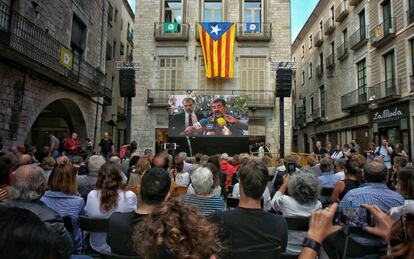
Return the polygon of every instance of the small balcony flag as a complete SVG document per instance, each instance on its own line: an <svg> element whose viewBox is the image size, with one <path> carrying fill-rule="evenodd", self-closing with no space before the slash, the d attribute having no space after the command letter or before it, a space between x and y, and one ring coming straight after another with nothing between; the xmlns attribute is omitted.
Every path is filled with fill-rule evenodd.
<svg viewBox="0 0 414 259"><path fill-rule="evenodd" d="M204 23L204 22L197 25L203 52L206 75L207 78L213 78L217 77L226 78L232 78L234 73L233 66L233 61L234 57L233 53L234 49L235 29L235 24L227 22L210 22Z"/></svg>
<svg viewBox="0 0 414 259"><path fill-rule="evenodd" d="M68 70L72 70L73 64L73 53L65 47L61 46L60 53L60 63L68 69Z"/></svg>
<svg viewBox="0 0 414 259"><path fill-rule="evenodd" d="M174 33L179 31L179 27L178 23L164 23L164 32L169 33Z"/></svg>
<svg viewBox="0 0 414 259"><path fill-rule="evenodd" d="M249 33L253 32L256 33L260 32L260 23L246 23L246 27L245 31Z"/></svg>

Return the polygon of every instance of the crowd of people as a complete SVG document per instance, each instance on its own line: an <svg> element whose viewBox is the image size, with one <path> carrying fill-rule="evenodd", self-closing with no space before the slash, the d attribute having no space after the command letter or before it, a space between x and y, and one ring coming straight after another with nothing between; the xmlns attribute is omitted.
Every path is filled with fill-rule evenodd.
<svg viewBox="0 0 414 259"><path fill-rule="evenodd" d="M414 258L414 168L407 165L407 156L391 155L391 148L383 142L383 147L377 147L371 157L364 156L360 150L348 153L338 150L331 152L317 143L313 154L308 157L308 164L300 164L298 155L288 155L274 166L269 156L252 156L248 154L229 155L225 153L213 155L196 154L194 158L188 158L186 153L170 154L165 151L153 154L152 150L139 151L135 141L122 148L120 154L115 154L108 135L104 135L101 154L88 154L83 157L74 152L60 153L52 149L40 162L18 146L19 153L0 152L0 258L81 258L86 255L107 253L144 258L280 258L315 258L322 250L331 258L360 257L368 256L377 257ZM373 222L356 230L347 225L332 225L338 208L362 208L370 212ZM86 233L78 224L81 217L96 219L107 219L107 231ZM307 228L301 230L291 226L291 218L305 219Z"/></svg>

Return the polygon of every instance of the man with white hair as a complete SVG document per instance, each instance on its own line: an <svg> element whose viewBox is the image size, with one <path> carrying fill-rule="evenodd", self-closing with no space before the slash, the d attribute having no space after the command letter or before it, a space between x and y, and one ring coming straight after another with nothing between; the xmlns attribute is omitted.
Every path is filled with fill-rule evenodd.
<svg viewBox="0 0 414 259"><path fill-rule="evenodd" d="M78 175L77 179L78 185L78 191L85 200L91 190L95 189L97 178L100 170L103 164L105 164L105 158L99 155L94 155L89 158L88 164L89 174L85 175Z"/></svg>
<svg viewBox="0 0 414 259"><path fill-rule="evenodd" d="M44 175L43 169L35 165L22 165L16 171L15 178L11 190L11 195L14 199L0 206L15 207L29 210L35 214L43 221L51 236L51 240L54 240L53 258L69 258L69 257L73 250L73 243L70 234L66 231L62 217L53 210L47 207L44 203L40 201L40 198L46 190L46 181Z"/></svg>
<svg viewBox="0 0 414 259"><path fill-rule="evenodd" d="M183 198L183 203L191 205L197 207L201 215L207 216L213 212L218 211L225 211L225 205L223 199L220 197L210 194L212 189L213 183L213 175L209 168L201 167L196 169L191 178L192 184L195 194L186 194Z"/></svg>
<svg viewBox="0 0 414 259"><path fill-rule="evenodd" d="M187 172L191 177L192 174L192 164L191 164L185 161L187 161L187 153L185 152L180 152L179 155L179 157L183 158L184 163L183 172Z"/></svg>

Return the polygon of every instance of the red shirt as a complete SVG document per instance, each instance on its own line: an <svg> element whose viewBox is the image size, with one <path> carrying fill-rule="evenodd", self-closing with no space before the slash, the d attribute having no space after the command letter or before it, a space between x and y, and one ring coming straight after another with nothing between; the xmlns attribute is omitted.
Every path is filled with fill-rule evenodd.
<svg viewBox="0 0 414 259"><path fill-rule="evenodd" d="M220 169L225 172L226 172L227 177L229 175L233 175L236 171L236 170L232 165L227 162L229 161L222 160L220 163ZM226 179L225 186L227 191L228 188L231 184L231 180L229 181L228 182L226 177Z"/></svg>
<svg viewBox="0 0 414 259"><path fill-rule="evenodd" d="M74 139L72 138L70 139L65 141L64 144L64 149L71 155L77 155L80 149L80 143L78 139Z"/></svg>

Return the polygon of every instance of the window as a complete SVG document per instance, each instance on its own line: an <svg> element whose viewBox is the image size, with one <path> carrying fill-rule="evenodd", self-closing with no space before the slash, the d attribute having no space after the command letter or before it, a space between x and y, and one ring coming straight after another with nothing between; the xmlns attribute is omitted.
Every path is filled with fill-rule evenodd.
<svg viewBox="0 0 414 259"><path fill-rule="evenodd" d="M183 5L181 0L164 0L164 17L163 15L164 21L162 22L171 23L182 23L183 15Z"/></svg>
<svg viewBox="0 0 414 259"><path fill-rule="evenodd" d="M303 103L304 117L306 121L307 104L306 99L306 98L305 96L303 99Z"/></svg>
<svg viewBox="0 0 414 259"><path fill-rule="evenodd" d="M118 11L119 10L115 9L114 21L116 24L117 21Z"/></svg>
<svg viewBox="0 0 414 259"><path fill-rule="evenodd" d="M313 38L311 33L309 36L309 49L311 49L313 45Z"/></svg>
<svg viewBox="0 0 414 259"><path fill-rule="evenodd" d="M108 60L112 60L112 47L109 42L107 42L106 47L106 58L107 62Z"/></svg>
<svg viewBox="0 0 414 259"><path fill-rule="evenodd" d="M345 28L342 32L342 41L343 43L347 43L348 41L348 35L347 28ZM346 48L348 47L346 46L345 46Z"/></svg>
<svg viewBox="0 0 414 259"><path fill-rule="evenodd" d="M323 73L324 69L324 59L323 61L324 57L323 53L322 51L319 55L319 64L321 67L321 73Z"/></svg>
<svg viewBox="0 0 414 259"><path fill-rule="evenodd" d="M111 4L109 2L108 4L108 23L111 27L112 24L113 16L113 8Z"/></svg>
<svg viewBox="0 0 414 259"><path fill-rule="evenodd" d="M302 44L301 51L301 57L303 60L305 51L305 46L303 45Z"/></svg>
<svg viewBox="0 0 414 259"><path fill-rule="evenodd" d="M332 63L334 63L335 49L335 45L334 41L332 42L331 43L331 51Z"/></svg>
<svg viewBox="0 0 414 259"><path fill-rule="evenodd" d="M177 88L182 87L183 79L183 67L184 57L160 57L159 62L159 88L167 91L164 97L168 97L169 91L174 90Z"/></svg>
<svg viewBox="0 0 414 259"><path fill-rule="evenodd" d="M324 86L321 86L320 89L320 107L321 105L320 110L321 114L320 114L322 118L326 117L326 106L325 91Z"/></svg>
<svg viewBox="0 0 414 259"><path fill-rule="evenodd" d="M121 25L121 30L123 30L123 19L121 17L120 27Z"/></svg>
<svg viewBox="0 0 414 259"><path fill-rule="evenodd" d="M393 27L392 20L392 13L390 0L386 0L381 3L382 8L382 12L384 25L384 30L387 31Z"/></svg>
<svg viewBox="0 0 414 259"><path fill-rule="evenodd" d="M301 81L302 87L304 85L305 81L305 71L302 71L301 77Z"/></svg>
<svg viewBox="0 0 414 259"><path fill-rule="evenodd" d="M323 29L323 20L321 20L319 24L320 30L322 33Z"/></svg>
<svg viewBox="0 0 414 259"><path fill-rule="evenodd" d="M124 48L125 48L123 43L121 41L120 46L120 56L123 56L124 54Z"/></svg>
<svg viewBox="0 0 414 259"><path fill-rule="evenodd" d="M241 85L241 90L248 92L250 99L255 103L259 103L269 98L268 93L265 92L266 80L266 67L267 61L265 57L244 57L239 59L240 64L241 80L240 79Z"/></svg>
<svg viewBox="0 0 414 259"><path fill-rule="evenodd" d="M392 87L395 79L395 69L394 56L394 52L392 49L392 51L383 56L384 62L384 72L387 88Z"/></svg>
<svg viewBox="0 0 414 259"><path fill-rule="evenodd" d="M85 48L86 28L85 24L74 14L73 17L72 25L71 40L71 48L80 53L84 53L83 52Z"/></svg>
<svg viewBox="0 0 414 259"><path fill-rule="evenodd" d="M313 114L314 112L314 107L315 109L314 105L315 105L314 101L314 97L313 94L310 98L310 107L311 105L310 110L310 114Z"/></svg>
<svg viewBox="0 0 414 259"><path fill-rule="evenodd" d="M414 73L414 39L412 39L411 41L410 39L410 43L411 57L411 75L413 75Z"/></svg>
<svg viewBox="0 0 414 259"><path fill-rule="evenodd" d="M243 5L244 3L243 12L244 17L243 21L245 22L252 23L261 23L262 19L262 11L261 4L262 6L261 0L244 0Z"/></svg>
<svg viewBox="0 0 414 259"><path fill-rule="evenodd" d="M309 64L309 69L308 67L309 72L308 70L309 78L312 78L313 72L313 65L311 61Z"/></svg>
<svg viewBox="0 0 414 259"><path fill-rule="evenodd" d="M331 22L333 22L330 24L334 25L335 24L335 20L334 15L335 17L335 12L334 5L332 5L330 9Z"/></svg>
<svg viewBox="0 0 414 259"><path fill-rule="evenodd" d="M222 22L223 20L223 5L222 1L218 1L204 0L203 11L203 21L206 22Z"/></svg>
<svg viewBox="0 0 414 259"><path fill-rule="evenodd" d="M364 9L358 14L360 33L360 38L361 40L366 39L366 24L365 13L365 9Z"/></svg>
<svg viewBox="0 0 414 259"><path fill-rule="evenodd" d="M367 82L366 71L366 60L364 59L357 63L357 77L358 83L357 81L358 89L358 95L360 100L362 101L364 100L365 101L366 97L364 96L366 93L366 86Z"/></svg>
<svg viewBox="0 0 414 259"><path fill-rule="evenodd" d="M113 55L114 59L116 55L116 43L117 45L116 41L114 41L113 46Z"/></svg>

